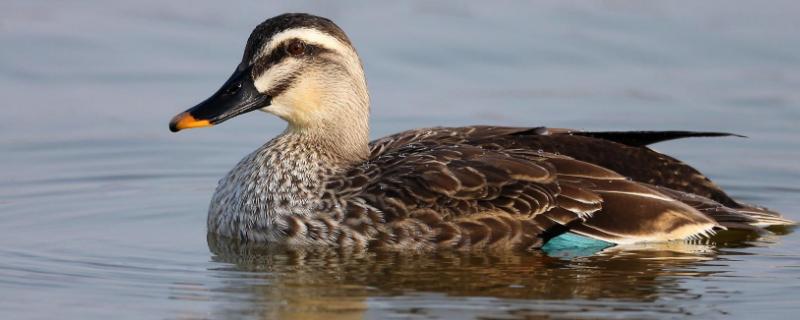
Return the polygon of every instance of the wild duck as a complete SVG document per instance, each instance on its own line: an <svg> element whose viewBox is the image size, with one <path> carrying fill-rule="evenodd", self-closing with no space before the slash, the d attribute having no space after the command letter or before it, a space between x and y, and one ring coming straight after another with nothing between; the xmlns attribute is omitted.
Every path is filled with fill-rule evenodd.
<svg viewBox="0 0 800 320"><path fill-rule="evenodd" d="M671 131L661 132L588 132L563 129L484 126L414 129L372 141L368 140L370 100L360 58L346 34L329 19L307 14L285 14L263 21L249 36L241 62L222 88L205 101L171 119L170 131L214 125L256 109L276 115L289 123L285 131L241 160L219 183L208 210L208 232L234 240L295 246L315 245L360 248L415 249L419 250L445 248L474 249L508 248L536 249L558 239L589 240L615 244L695 239L728 228L758 229L765 226L793 223L774 212L734 200L700 172L678 160L647 148L650 144L671 139L729 135L724 133Z"/></svg>

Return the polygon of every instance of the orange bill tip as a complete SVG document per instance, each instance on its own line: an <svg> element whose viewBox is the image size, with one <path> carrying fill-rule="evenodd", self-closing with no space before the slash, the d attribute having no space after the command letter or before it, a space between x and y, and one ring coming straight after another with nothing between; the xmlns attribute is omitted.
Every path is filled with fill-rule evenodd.
<svg viewBox="0 0 800 320"><path fill-rule="evenodd" d="M205 127L213 125L207 120L199 120L195 118L188 112L184 112L177 115L171 120L169 125L170 131L175 132L183 129Z"/></svg>

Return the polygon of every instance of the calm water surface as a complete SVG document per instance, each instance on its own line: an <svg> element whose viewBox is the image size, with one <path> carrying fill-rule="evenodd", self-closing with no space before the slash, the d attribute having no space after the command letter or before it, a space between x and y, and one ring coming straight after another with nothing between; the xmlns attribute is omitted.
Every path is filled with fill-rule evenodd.
<svg viewBox="0 0 800 320"><path fill-rule="evenodd" d="M699 139L659 144L657 148L696 165L741 200L761 203L800 221L800 22L797 2L659 1L546 2L506 4L329 2L281 4L264 1L39 1L7 0L0 3L0 273L0 319L206 319L273 318L277 319L438 318L525 319L552 318L731 318L788 319L800 313L800 234L785 230L759 237L719 238L712 242L610 250L587 256L511 253L402 255L381 253L283 252L226 243L205 235L206 207L218 179L242 157L282 130L284 122L264 114L252 113L214 128L170 134L166 128L170 117L210 95L237 64L250 29L265 18L287 11L307 11L334 18L350 35L363 57L373 97L373 135L377 137L408 128L439 125L496 124L604 129L673 129L733 131L751 138Z"/></svg>

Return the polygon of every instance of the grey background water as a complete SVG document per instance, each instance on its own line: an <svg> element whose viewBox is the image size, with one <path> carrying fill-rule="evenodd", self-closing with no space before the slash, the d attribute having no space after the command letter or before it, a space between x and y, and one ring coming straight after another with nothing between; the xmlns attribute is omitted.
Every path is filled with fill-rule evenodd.
<svg viewBox="0 0 800 320"><path fill-rule="evenodd" d="M166 124L173 115L210 95L237 64L250 29L267 17L289 11L306 11L330 17L348 32L363 58L373 99L373 137L419 126L485 124L569 127L583 129L675 129L732 131L751 138L699 139L660 144L656 148L696 165L739 199L763 204L799 220L800 190L800 5L793 1L668 1L414 2L396 3L319 1L285 4L262 1L39 1L7 0L0 3L0 291L0 319L69 319L400 318L791 318L800 312L800 235L793 233L706 245L678 245L622 251L612 250L588 257L568 258L529 254L344 255L327 252L270 252L227 246L205 237L205 209L218 179L243 156L283 129L283 122L266 114L252 113L214 128L170 134Z"/></svg>

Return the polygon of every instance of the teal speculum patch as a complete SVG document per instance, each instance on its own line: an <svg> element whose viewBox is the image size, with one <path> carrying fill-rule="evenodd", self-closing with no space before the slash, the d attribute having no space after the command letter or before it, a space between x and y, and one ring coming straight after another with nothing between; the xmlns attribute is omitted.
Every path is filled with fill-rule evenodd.
<svg viewBox="0 0 800 320"><path fill-rule="evenodd" d="M568 257L576 257L592 255L608 247L614 246L614 244L612 243L583 236L568 232L566 232L549 240L541 249L543 251L549 256Z"/></svg>

